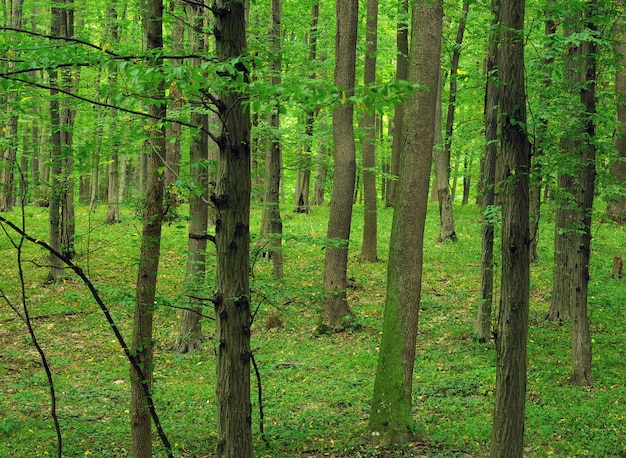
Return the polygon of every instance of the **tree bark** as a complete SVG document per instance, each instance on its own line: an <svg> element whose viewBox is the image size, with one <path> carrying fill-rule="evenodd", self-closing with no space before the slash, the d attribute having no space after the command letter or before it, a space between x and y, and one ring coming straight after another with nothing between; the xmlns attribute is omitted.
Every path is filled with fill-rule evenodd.
<svg viewBox="0 0 626 458"><path fill-rule="evenodd" d="M457 240L455 229L453 209L450 188L450 160L456 103L457 87L457 78L461 47L463 40L469 6L469 0L463 0L462 13L458 25L456 39L451 60L450 74L449 101L448 102L446 118L446 132L444 140L443 150L437 150L437 159L435 163L437 168L437 192L439 204L440 222L440 234L438 240L441 242L449 240L453 242Z"/></svg>
<svg viewBox="0 0 626 458"><path fill-rule="evenodd" d="M403 0L398 2L398 17L396 39L397 45L396 80L406 80L408 76L409 38L409 34L408 19L403 19L409 17L409 11L408 0ZM402 148L403 120L404 108L402 103L395 107L394 114L394 123L392 143L392 153L390 173L393 178L391 180L388 194L387 207L393 207L396 196L397 178L399 171L400 154Z"/></svg>
<svg viewBox="0 0 626 458"><path fill-rule="evenodd" d="M378 261L377 252L377 197L375 168L376 164L376 120L375 111L364 113L361 123L362 130L364 130L364 139L362 143L363 190L364 202L364 214L363 237L361 252L361 260L367 262L374 262ZM378 15L378 0L367 0L366 36L366 50L364 76L364 83L366 87L376 82L376 66Z"/></svg>
<svg viewBox="0 0 626 458"><path fill-rule="evenodd" d="M192 352L200 348L205 339L202 333L201 317L203 304L199 298L205 297L205 284L208 219L208 205L207 196L208 190L209 172L206 164L208 159L208 114L193 110L190 116L190 120L193 125L202 126L202 130L194 135L191 141L189 157L189 174L192 188L189 194L189 222L187 267L185 279L185 308L181 311L178 335L175 341L170 346L171 351L181 354ZM186 9L187 21L189 25L189 39L192 52L204 52L206 48L204 37L201 32L203 23L203 11L201 5L193 4L187 4ZM194 57L189 63L193 66L199 66L202 62Z"/></svg>
<svg viewBox="0 0 626 458"><path fill-rule="evenodd" d="M543 176L543 167L542 162L545 155L544 149L548 141L546 135L549 119L546 112L545 116L540 114L531 166L530 210L530 256L531 262L538 262L540 259L537 248L539 236L539 224L541 213L541 195ZM554 58L551 51L553 35L556 33L556 25L553 19L546 19L545 30L544 59L542 59L542 72L544 72L543 83L544 88L547 89L552 85L552 66L554 62ZM541 106L549 109L549 102L545 93L540 94Z"/></svg>
<svg viewBox="0 0 626 458"><path fill-rule="evenodd" d="M353 122L353 105L344 99L333 111L333 133L335 166L327 235L329 241L325 250L324 279L324 288L327 296L323 304L322 322L332 329L341 328L344 318L352 315L346 296L347 280L348 245L350 233L356 173L356 152ZM335 84L341 92L341 98L346 99L352 95L355 82L356 44L358 21L358 0L338 0L336 4L337 30L336 41Z"/></svg>
<svg viewBox="0 0 626 458"><path fill-rule="evenodd" d="M617 66L615 78L615 91L617 110L617 124L613 138L613 143L618 157L611 161L611 172L618 185L623 187L626 183L626 25L623 13L619 13L618 17L613 27L614 43L614 58ZM626 223L626 197L620 196L615 196L608 201L606 213L609 218L621 224ZM622 11L618 9L614 11Z"/></svg>
<svg viewBox="0 0 626 458"><path fill-rule="evenodd" d="M485 66L486 83L484 109L485 131L485 150L482 168L483 192L482 250L481 267L481 298L478 309L476 324L476 330L481 344L490 341L492 328L491 320L493 304L494 267L493 256L494 252L495 226L496 215L494 206L495 202L497 142L498 128L498 101L496 67L498 37L495 28L497 24L496 11L497 0L492 0L492 8L494 16Z"/></svg>
<svg viewBox="0 0 626 458"><path fill-rule="evenodd" d="M215 308L216 328L216 391L217 451L218 457L247 458L252 456L251 407L250 394L250 330L251 322L249 276L250 272L249 248L250 240L250 197L251 187L250 164L250 131L251 127L249 105L243 103L241 92L234 90L220 94L217 105L222 129L217 137L219 152L216 189L212 199L217 211L216 232L216 247L217 251ZM240 56L245 56L247 50L245 10L243 3L237 0L215 0L212 9L215 19L214 33L218 60L225 61ZM243 74L244 83L249 81L248 69L241 64L236 64L236 71Z"/></svg>
<svg viewBox="0 0 626 458"><path fill-rule="evenodd" d="M581 118L584 142L580 146L580 170L578 176L579 188L576 193L577 208L581 209L577 213L577 226L579 230L574 234L576 251L574 262L572 317L572 355L573 369L571 381L575 385L590 385L592 381L591 373L592 351L587 309L589 273L589 266L591 251L591 229L596 172L595 163L596 159L595 132L596 102L596 61L599 47L595 41L589 40L582 43L581 77L580 100L584 111ZM598 0L592 0L585 4L584 21L590 36L596 36L598 31Z"/></svg>
<svg viewBox="0 0 626 458"><path fill-rule="evenodd" d="M423 172L430 170L434 137L434 125L436 98L440 75L439 70L443 7L441 1L421 0L412 7L412 34L409 70L409 81L427 86L430 90L417 90L405 104L405 119L411 119L415 122L404 123L403 146L400 161L400 172L391 234L384 322L368 428L373 438L395 442L407 442L410 438L413 425L411 404L412 382L415 355L421 287L423 251L423 240L429 185L429 174Z"/></svg>
<svg viewBox="0 0 626 458"><path fill-rule="evenodd" d="M311 172L313 163L312 158L312 151L313 137L315 118L315 112L312 108L308 108L305 112L305 134L307 137L302 154L301 163L298 169L298 183L296 187L295 200L295 213L311 213L309 194L311 178ZM309 62L314 63L317 58L317 41L318 29L319 7L319 1L315 0L312 5L311 16L311 21L308 38L309 52ZM310 81L316 78L314 70L309 76Z"/></svg>
<svg viewBox="0 0 626 458"><path fill-rule="evenodd" d="M501 126L500 143L503 158L504 184L502 194L502 260L501 293L496 342L497 358L495 399L491 447L491 458L512 457L523 457L524 422L526 383L526 352L528 324L530 278L529 273L529 193L530 145L526 130L526 98L524 82L524 0L501 0L499 6L500 36L497 61L499 88L498 100Z"/></svg>
<svg viewBox="0 0 626 458"><path fill-rule="evenodd" d="M273 263L273 277L281 280L283 276L282 236L282 221L280 211L280 190L282 163L282 153L281 138L279 134L280 124L280 115L277 103L276 110L270 116L271 137L269 142L265 166L265 191L262 215L262 224L261 233L266 237L265 242L268 248L267 252ZM272 57L269 67L270 73L270 84L276 87L281 84L281 32L282 0L272 0L272 22L269 35Z"/></svg>
<svg viewBox="0 0 626 458"><path fill-rule="evenodd" d="M119 138L117 119L117 110L110 110L110 127L109 135L111 154L107 167L107 172L108 184L107 188L108 198L108 207L105 223L112 224L121 222L119 206L120 187L119 172L120 167L119 160L118 142L115 138ZM119 43L119 27L117 21L117 0L111 0L108 11L109 27L109 34L111 42L116 44ZM110 87L114 87L117 83L117 71L115 66L111 68L108 82Z"/></svg>
<svg viewBox="0 0 626 458"><path fill-rule="evenodd" d="M142 381L132 365L130 370L131 392L131 453L134 458L152 458L151 416L143 385L152 388L153 361L153 319L160 251L161 231L164 212L164 176L163 176L166 139L164 124L157 121L166 118L166 109L164 104L160 103L165 94L165 85L162 78L149 93L154 99L149 106L149 113L152 119L149 130L149 137L147 141L146 193L143 211L143 225L136 288L136 296L131 349L146 379ZM163 30L162 26L163 10L162 0L148 0L145 21L143 26L146 37L146 48L148 52L161 50L163 46ZM152 63L158 73L163 60L157 57Z"/></svg>

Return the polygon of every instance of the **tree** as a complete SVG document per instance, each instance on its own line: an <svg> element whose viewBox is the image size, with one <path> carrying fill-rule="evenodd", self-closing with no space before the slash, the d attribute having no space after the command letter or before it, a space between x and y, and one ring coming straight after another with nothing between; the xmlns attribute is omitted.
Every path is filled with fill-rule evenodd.
<svg viewBox="0 0 626 458"><path fill-rule="evenodd" d="M336 7L337 33L335 43L336 53L334 82L341 95L341 102L333 109L333 127L334 161L335 165L327 235L329 241L325 250L324 277L324 287L327 293L323 306L323 323L332 328L340 327L345 316L352 316L346 297L347 279L348 245L350 233L356 170L356 153L353 122L353 104L346 102L353 92L355 81L356 49L358 18L358 0L337 0Z"/></svg>
<svg viewBox="0 0 626 458"><path fill-rule="evenodd" d="M397 56L396 57L396 80L406 80L408 76L409 34L408 19L409 15L408 0L402 0L397 3L398 9L398 17L396 37ZM390 172L392 177L397 177L399 172L399 164L402 145L403 123L403 118L404 108L402 104L395 106L393 126L392 153ZM393 206L395 201L397 183L397 179L392 179L390 183L390 188L388 194L387 207Z"/></svg>
<svg viewBox="0 0 626 458"><path fill-rule="evenodd" d="M19 89L14 88L3 96L9 119L8 125L0 127L4 127L0 139L4 137L2 144L7 145L0 150L0 212L12 210L15 200L15 177L14 179L18 145L18 130L19 112L15 106L18 96ZM8 4L10 9L9 16L10 26L15 29L19 29L22 27L23 5L23 0L14 0ZM12 59L8 59L8 68L15 68L15 64Z"/></svg>
<svg viewBox="0 0 626 458"><path fill-rule="evenodd" d="M251 406L250 395L250 362L251 358L250 337L251 322L249 277L250 271L249 249L250 245L250 197L251 187L250 164L250 131L251 127L249 105L243 103L244 89L234 83L239 80L245 84L249 82L249 64L243 63L247 49L245 9L243 2L236 0L215 0L212 9L215 20L214 34L218 61L226 63L233 62L234 73L221 72L224 76L224 87L215 102L219 117L220 130L215 139L219 148L215 193L210 197L216 209L216 289L214 299L215 304L216 375L217 453L219 457L244 458L252 456Z"/></svg>
<svg viewBox="0 0 626 458"><path fill-rule="evenodd" d="M615 37L614 52L614 56L617 66L615 77L615 92L617 108L617 126L613 138L613 143L618 157L611 162L611 172L616 181L623 186L626 181L626 63L626 27L623 10L615 9L620 12L618 18L613 27L613 33ZM623 224L626 220L626 197L617 195L619 196L612 196L607 205L607 216L613 220Z"/></svg>
<svg viewBox="0 0 626 458"><path fill-rule="evenodd" d="M369 111L362 116L361 127L364 131L365 138L362 144L363 190L364 200L364 214L363 239L361 253L361 260L368 262L376 262L378 258L377 253L377 197L375 168L376 164L376 119L375 112ZM378 17L378 0L367 0L366 34L366 48L364 78L364 86L373 85L376 81L376 65Z"/></svg>
<svg viewBox="0 0 626 458"><path fill-rule="evenodd" d="M208 164L208 114L199 112L194 106L190 117L191 123L200 127L199 131L193 136L189 150L189 175L191 186L189 193L189 223L187 264L186 268L185 283L186 308L181 311L178 335L174 343L170 346L171 350L177 353L188 353L200 348L204 339L202 332L201 322L206 268L206 255L208 236L207 232L209 207L207 198L209 175ZM186 9L187 21L190 25L189 30L189 40L192 52L203 52L206 47L202 28L204 19L202 5L194 4L187 4ZM201 65L200 59L194 57L189 64L194 67Z"/></svg>
<svg viewBox="0 0 626 458"><path fill-rule="evenodd" d="M530 145L526 130L526 98L524 80L524 22L525 0L500 0L498 10L500 27L497 60L499 91L498 100L500 116L500 147L502 152L504 175L502 194L502 267L500 304L498 317L496 347L497 352L495 397L491 446L491 457L522 457L524 452L523 445L526 382L526 351L528 324L530 277L529 238L529 193Z"/></svg>
<svg viewBox="0 0 626 458"><path fill-rule="evenodd" d="M459 62L469 7L469 0L463 0L462 13L458 26L455 43L454 42L450 68L450 78L449 99L447 107L446 122L446 130L443 149L435 149L435 162L437 182L437 192L439 204L440 222L440 234L438 240L442 242L447 240L454 241L457 239L454 222L454 218L450 188L450 160L456 103L458 80L458 72Z"/></svg>
<svg viewBox="0 0 626 458"><path fill-rule="evenodd" d="M133 458L152 458L151 415L143 386L152 387L153 359L153 319L160 251L161 232L164 213L164 175L166 139L165 125L162 121L166 116L166 107L160 101L165 94L165 84L161 73L163 40L163 0L148 0L146 14L143 25L146 37L146 50L150 64L158 77L151 87L149 94L152 98L149 108L150 120L147 139L144 143L147 147L146 156L147 160L146 193L142 219L143 223L137 280L131 349L145 378L141 378L133 365L130 370L131 398L131 432L132 446L131 450Z"/></svg>
<svg viewBox="0 0 626 458"><path fill-rule="evenodd" d="M592 381L591 374L592 351L587 309L589 274L589 265L591 253L591 227L596 174L596 147L595 142L596 118L596 63L598 51L597 43L599 8L597 0L592 0L585 4L585 9L583 13L584 25L588 32L588 37L582 44L580 101L583 111L580 121L583 134L579 147L580 167L577 180L579 184L576 194L576 200L578 211L576 215L576 225L578 229L573 236L575 241L574 270L572 285L573 302L572 307L572 356L573 368L571 382L575 385L590 385Z"/></svg>
<svg viewBox="0 0 626 458"><path fill-rule="evenodd" d="M282 234L282 225L279 196L282 166L282 160L281 139L279 134L280 124L280 112L278 100L270 116L271 137L268 146L268 150L265 165L265 192L262 216L262 224L261 233L267 237L268 255L272 260L274 269L273 273L275 278L282 279L283 275ZM277 88L281 83L281 37L282 0L272 0L272 21L269 35L271 46L272 57L270 61L270 84Z"/></svg>
<svg viewBox="0 0 626 458"><path fill-rule="evenodd" d="M414 120L404 124L403 143L390 245L384 320L368 428L374 437L395 442L406 442L412 434L411 396L421 290L423 239L429 184L429 174L434 138L434 124L437 89L440 76L439 65L440 57L443 7L441 1L421 0L412 7L412 30L408 81L422 85L405 104L404 120Z"/></svg>
<svg viewBox="0 0 626 458"><path fill-rule="evenodd" d="M110 159L107 166L108 172L107 176L108 180L107 192L108 210L106 219L106 223L112 224L121 222L119 206L120 198L120 186L119 173L120 165L118 147L118 143L114 140L118 126L117 121L117 110L113 109L110 113L111 120L110 129L111 153ZM109 29L109 39L114 43L119 43L119 28L117 12L117 0L111 0L108 11ZM109 85L114 88L117 83L117 70L115 66L110 70L109 81ZM97 173L93 179L95 190L97 190ZM92 202L95 202L95 192L92 192ZM94 171L98 170L97 162L94 167Z"/></svg>
<svg viewBox="0 0 626 458"><path fill-rule="evenodd" d="M298 169L298 177L295 196L296 207L295 212L302 213L309 213L310 209L309 194L311 177L312 157L311 159L315 116L314 108L310 107L305 110L305 134L307 138L304 145L301 160L301 164ZM309 53L309 62L312 63L316 61L317 57L317 41L318 29L319 7L319 1L313 1L311 12L311 20L308 37ZM313 80L317 77L314 71L309 74L308 79ZM316 199L317 206L323 204L323 192L321 199Z"/></svg>
<svg viewBox="0 0 626 458"><path fill-rule="evenodd" d="M484 343L490 340L492 331L491 320L493 301L494 267L493 254L494 254L495 220L496 214L494 210L496 185L496 168L498 121L498 97L496 76L497 72L496 64L497 54L497 0L492 0L492 8L494 16L491 24L492 28L489 41L487 57L485 61L486 84L484 101L485 145L485 151L482 166L483 188L482 252L481 263L481 296L478 308L476 324L476 330L480 342Z"/></svg>

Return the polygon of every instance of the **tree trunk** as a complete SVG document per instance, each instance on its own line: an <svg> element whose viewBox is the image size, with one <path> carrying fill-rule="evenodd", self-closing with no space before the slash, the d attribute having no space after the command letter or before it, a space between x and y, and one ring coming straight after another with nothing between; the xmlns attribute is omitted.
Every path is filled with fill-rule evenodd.
<svg viewBox="0 0 626 458"><path fill-rule="evenodd" d="M324 144L319 144L317 154L315 174L314 179L313 194L311 200L311 206L319 206L324 205L325 199L325 189L328 170L327 162L328 158L328 147ZM325 130L325 124L321 122L319 130Z"/></svg>
<svg viewBox="0 0 626 458"><path fill-rule="evenodd" d="M440 218L440 234L438 240L441 242L449 240L455 242L457 238L455 230L452 201L450 191L450 160L457 90L457 78L461 47L463 40L469 6L469 0L464 0L462 7L462 14L458 25L456 39L451 60L449 98L447 109L446 122L446 131L443 151L439 150L438 158L436 162L437 172L437 183Z"/></svg>
<svg viewBox="0 0 626 458"><path fill-rule="evenodd" d="M176 210L180 204L180 191L176 183L180 176L181 150L181 143L182 125L177 122L172 122L167 129L166 156L166 162L165 177L167 217L170 220L176 217ZM184 35L185 27L178 15L183 14L177 6L185 3L180 0L170 0L170 11L177 11L171 24L171 48L174 55L181 54L184 48ZM172 113L174 118L180 117L180 110L182 106L182 94L178 86L177 81L173 80L169 85L168 108L168 112ZM182 66L183 62L179 59L172 59L172 65Z"/></svg>
<svg viewBox="0 0 626 458"><path fill-rule="evenodd" d="M501 25L497 64L499 87L498 101L501 125L500 144L503 159L504 183L502 194L502 260L501 293L497 332L496 348L497 352L495 397L491 449L491 458L511 458L523 456L524 422L526 383L526 352L528 325L530 276L529 271L529 192L530 146L526 130L526 99L524 81L524 0L499 1L499 21Z"/></svg>
<svg viewBox="0 0 626 458"><path fill-rule="evenodd" d="M538 262L540 258L537 250L539 234L539 224L541 213L541 195L543 176L543 167L542 162L545 155L544 150L545 146L548 141L546 135L548 124L549 101L545 93L540 94L541 106L546 110L546 114L539 115L539 121L531 165L530 214L530 256L531 262ZM551 50L552 46L552 37L556 32L556 25L553 19L547 19L545 26L545 33L544 56L549 56L542 59L542 71L544 72L543 85L546 90L552 85L552 67L554 60Z"/></svg>
<svg viewBox="0 0 626 458"><path fill-rule="evenodd" d="M396 39L397 45L396 80L406 80L408 76L409 40L409 32L408 21L409 13L408 0L402 0L398 2L398 17ZM392 153L390 173L392 177L398 177L399 172L400 153L402 148L403 120L404 108L402 103L395 107L394 116L394 123L392 145ZM397 180L392 178L388 194L388 198L386 203L387 207L393 206L396 198L396 192Z"/></svg>
<svg viewBox="0 0 626 458"><path fill-rule="evenodd" d="M185 279L185 308L181 311L178 337L169 347L173 352L181 354L192 352L201 348L204 338L201 325L202 309L202 303L200 298L205 296L205 283L208 218L208 203L207 199L209 172L206 164L208 159L208 114L193 111L189 119L193 125L202 126L202 130L192 137L189 156L190 167L189 174L192 188L189 194L189 216L190 214L188 242L187 269ZM189 29L189 41L193 52L205 52L206 46L202 32L203 12L200 5L188 4L186 8L187 22L192 25ZM201 64L199 59L195 58L190 63L193 67Z"/></svg>
<svg viewBox="0 0 626 458"><path fill-rule="evenodd" d="M367 262L374 262L378 261L377 252L377 201L376 178L376 120L375 111L364 113L361 123L362 130L364 130L364 140L362 144L363 190L364 202L364 214L363 237L361 252L361 260ZM376 66L378 15L378 0L367 0L366 37L366 49L364 79L364 86L373 85L376 81Z"/></svg>
<svg viewBox="0 0 626 458"><path fill-rule="evenodd" d="M553 288L550 308L545 319L558 322L571 318L571 312L573 295L572 284L574 274L574 255L576 248L574 244L574 234L578 229L574 222L576 218L575 203L576 184L574 176L579 167L575 153L577 146L575 138L579 135L580 123L570 120L564 121L563 133L560 143L560 153L556 195L557 201L555 224L554 261ZM564 83L569 89L570 97L575 97L580 81L580 66L577 62L580 58L581 47L572 43L565 57L565 70ZM571 24L578 24L578 18L568 17L566 25L565 36L570 37L573 31Z"/></svg>
<svg viewBox="0 0 626 458"><path fill-rule="evenodd" d="M413 426L411 399L422 275L423 241L429 186L429 174L423 172L430 170L434 142L436 98L440 75L440 56L443 7L441 1L421 0L412 6L412 34L408 81L426 86L431 90L417 90L405 104L405 119L415 120L404 124L403 145L400 161L400 174L398 182L390 245L384 322L368 428L374 438L385 441L406 442L411 438Z"/></svg>
<svg viewBox="0 0 626 458"><path fill-rule="evenodd" d="M153 318L160 250L161 232L164 209L164 163L166 140L164 124L157 121L166 118L166 109L164 104L160 103L165 94L165 85L162 79L149 93L154 99L149 106L151 121L146 151L146 190L143 214L143 226L136 289L136 297L131 349L146 379L141 380L139 375L132 366L130 371L131 391L131 453L134 458L152 458L151 416L143 387L145 383L150 390L152 386L153 362ZM162 0L147 0L144 28L147 52L163 50L163 30L162 26L163 10ZM162 61L159 57L152 64L159 73Z"/></svg>
<svg viewBox="0 0 626 458"><path fill-rule="evenodd" d="M266 179L261 232L264 237L268 247L267 252L273 263L273 274L275 279L283 279L282 232L282 225L279 196L282 164L282 153L281 138L279 134L280 124L280 115L278 105L276 111L271 114L270 121L271 136L265 164ZM280 75L281 69L281 30L282 0L272 0L272 22L269 36L272 56L269 67L270 73L270 84L277 88L281 83Z"/></svg>
<svg viewBox="0 0 626 458"><path fill-rule="evenodd" d="M310 213L310 205L309 194L311 177L312 161L312 153L313 135L315 119L315 112L311 107L305 111L305 134L307 137L302 155L302 159L298 169L298 176L299 178L295 196L295 213ZM319 7L319 0L313 2L311 13L311 22L308 39L309 51L309 60L312 64L317 58L317 41L318 29ZM311 72L308 79L313 80L317 77L315 72Z"/></svg>
<svg viewBox="0 0 626 458"><path fill-rule="evenodd" d="M581 78L580 99L584 112L581 118L584 142L580 146L580 169L578 177L579 187L576 194L577 207L581 210L577 212L577 225L578 231L574 234L576 251L574 263L572 316L572 351L573 371L571 380L573 385L590 385L592 381L591 374L592 351L587 309L589 273L589 264L591 252L591 228L596 172L595 163L596 159L595 132L596 102L595 90L596 86L596 61L599 47L595 41L590 40L582 43ZM598 4L597 0L591 0L586 6L584 14L585 26L589 32L589 36L597 36Z"/></svg>
<svg viewBox="0 0 626 458"><path fill-rule="evenodd" d="M353 122L353 104L346 102L333 109L333 125L334 159L335 165L327 235L329 241L325 250L324 279L324 288L327 296L324 300L322 322L332 329L340 328L345 316L352 316L346 297L347 279L348 245L350 233L356 172L356 152ZM334 82L341 92L342 97L348 98L352 95L355 82L356 48L358 20L358 0L337 0L336 6L337 33L335 42L336 54Z"/></svg>
<svg viewBox="0 0 626 458"><path fill-rule="evenodd" d="M620 13L613 27L614 42L614 57L616 64L615 87L615 91L617 110L617 123L613 139L614 147L618 156L611 161L611 172L615 180L617 185L622 187L626 186L626 25L623 13ZM609 218L621 224L626 223L626 197L621 196L612 197L608 202L606 213Z"/></svg>
<svg viewBox="0 0 626 458"><path fill-rule="evenodd" d="M492 0L492 6L494 17L492 24L492 32L489 39L488 55L485 64L486 85L484 107L485 133L485 150L482 168L483 192L482 248L481 269L481 299L479 303L476 324L476 330L481 344L490 341L492 329L491 320L493 304L494 264L493 257L495 232L494 228L496 219L495 208L496 167L498 124L498 101L496 67L498 37L495 31L497 10L495 9L497 0Z"/></svg>
<svg viewBox="0 0 626 458"><path fill-rule="evenodd" d="M249 252L250 234L250 196L251 188L250 165L250 117L249 106L243 103L239 90L221 93L217 106L221 124L221 131L217 138L219 149L216 189L212 199L217 211L216 234L216 247L217 251L215 309L216 327L216 391L217 451L218 457L247 458L252 456L251 407L250 394L250 331L251 321L249 280L250 268ZM246 25L244 4L237 0L216 0L212 8L215 19L215 36L218 61L226 61L246 54ZM249 82L249 75L245 66L237 64L236 69L243 77L244 82Z"/></svg>
<svg viewBox="0 0 626 458"><path fill-rule="evenodd" d="M108 208L105 222L109 224L119 223L121 220L119 206L120 187L119 172L120 167L119 160L118 142L115 138L119 138L119 126L117 122L117 110L114 109L110 111L109 137L110 147L110 159L107 166L107 176L108 180L107 193ZM108 12L109 26L109 35L112 43L117 44L119 41L119 27L117 23L117 0L110 0ZM108 83L110 87L115 87L117 83L117 71L115 66L110 69L109 79Z"/></svg>
<svg viewBox="0 0 626 458"><path fill-rule="evenodd" d="M9 122L3 130L2 135L6 140L6 148L0 149L0 212L11 211L14 205L16 196L15 181L15 173L18 144L18 128L19 112L15 105L19 97L19 89L14 88L5 95L5 106L8 110ZM9 3L10 7L10 26L15 29L22 29L23 4L23 0L14 0ZM9 69L14 69L16 65L15 58L9 59L7 64Z"/></svg>

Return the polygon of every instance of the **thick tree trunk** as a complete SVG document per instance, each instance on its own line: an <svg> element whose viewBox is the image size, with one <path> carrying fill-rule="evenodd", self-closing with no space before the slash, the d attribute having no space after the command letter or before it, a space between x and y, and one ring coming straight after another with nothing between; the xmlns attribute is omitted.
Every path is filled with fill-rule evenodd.
<svg viewBox="0 0 626 458"><path fill-rule="evenodd" d="M329 240L325 250L324 279L324 287L327 296L323 304L322 322L332 329L341 327L344 317L352 315L346 297L347 279L348 245L350 233L356 173L356 152L353 121L353 106L350 102L337 106L333 111L334 170L333 187L331 197L327 236ZM350 97L353 92L355 81L356 49L358 18L358 0L337 0L336 7L337 32L336 39L335 84L342 93L342 97Z"/></svg>
<svg viewBox="0 0 626 458"><path fill-rule="evenodd" d="M490 341L492 329L491 319L493 306L494 264L493 260L496 216L494 207L495 201L497 141L498 120L496 67L497 51L497 33L491 32L487 58L485 64L486 85L484 107L485 135L485 150L482 168L483 192L482 250L481 267L481 299L479 303L476 324L476 330L481 344ZM497 10L493 9L494 18L491 24L495 31ZM491 1L494 6L496 1Z"/></svg>
<svg viewBox="0 0 626 458"><path fill-rule="evenodd" d="M396 80L406 80L408 76L409 38L409 30L408 23L409 11L408 0L403 0L398 2L398 17L396 37L397 47L396 76ZM396 178L391 180L386 204L388 208L393 206L396 198L397 177L399 172L400 153L402 148L403 120L404 108L402 103L395 107L394 116L394 123L392 143L392 154L390 172L391 176Z"/></svg>
<svg viewBox="0 0 626 458"><path fill-rule="evenodd" d="M152 389L153 359L153 319L160 251L161 233L164 209L164 178L163 174L166 140L164 124L159 125L157 121L166 118L165 105L159 102L165 96L165 85L162 79L151 91L151 96L155 98L148 108L152 121L149 131L149 137L146 143L146 190L143 214L143 224L139 263L136 286L136 297L131 349L146 379L142 380L132 365L130 371L131 393L131 453L134 458L152 458L152 448L151 417L143 386L147 385L148 389ZM163 31L162 27L163 9L162 0L148 0L144 28L146 36L146 48L148 52L161 50L163 46ZM160 71L161 59L153 62L156 72Z"/></svg>
<svg viewBox="0 0 626 458"><path fill-rule="evenodd" d="M526 130L526 98L524 82L524 0L500 1L499 10L499 21L501 25L497 64L499 87L498 101L501 125L500 145L502 153L504 174L504 185L502 193L502 260L501 293L496 342L497 355L495 401L493 416L491 458L511 458L523 456L527 356L526 352L528 325L530 279L529 238L529 192L530 146Z"/></svg>
<svg viewBox="0 0 626 458"><path fill-rule="evenodd" d="M243 101L239 91L223 92L217 105L221 124L221 131L218 137L219 152L216 189L212 199L217 211L216 234L216 247L217 251L215 307L216 329L216 391L217 451L218 457L247 458L252 456L251 405L250 396L250 331L251 321L249 280L250 268L249 252L250 234L250 196L251 188L250 165L250 132L251 126L249 108ZM215 34L217 57L221 62L246 54L246 25L244 5L239 0L215 0L212 9L215 19ZM249 78L246 68L239 63L236 67L246 83Z"/></svg>
<svg viewBox="0 0 626 458"><path fill-rule="evenodd" d="M374 438L385 441L406 442L411 438L413 426L412 413L412 386L422 277L423 241L429 186L429 174L423 171L430 171L434 138L434 123L437 91L440 75L439 69L443 10L442 1L421 0L412 7L412 27L414 31L411 41L411 53L409 59L409 81L426 86L431 90L417 90L405 104L405 119L415 120L404 125L403 144L390 245L384 322L368 428Z"/></svg>
<svg viewBox="0 0 626 458"><path fill-rule="evenodd" d="M363 237L361 252L361 260L367 262L374 262L378 261L377 252L377 213L376 166L376 117L374 112L366 112L363 116L361 123L365 138L362 144L363 189L364 203L364 214ZM364 79L364 86L375 84L376 79L376 66L378 15L378 0L367 0L366 37L366 49Z"/></svg>
<svg viewBox="0 0 626 458"><path fill-rule="evenodd" d="M576 139L580 133L580 123L570 119L564 122L563 133L560 143L560 153L556 195L557 205L555 223L553 288L550 307L546 319L552 321L560 322L571 317L573 294L574 260L576 248L574 242L574 234L578 229L575 224L576 218L575 202L576 188L576 181L574 176L580 166L576 157L577 143ZM570 97L575 98L579 89L580 79L580 67L579 63L581 50L579 46L572 43L565 58L565 84L569 89ZM578 24L579 18L569 17L566 23L565 37L569 37L573 33L572 26Z"/></svg>

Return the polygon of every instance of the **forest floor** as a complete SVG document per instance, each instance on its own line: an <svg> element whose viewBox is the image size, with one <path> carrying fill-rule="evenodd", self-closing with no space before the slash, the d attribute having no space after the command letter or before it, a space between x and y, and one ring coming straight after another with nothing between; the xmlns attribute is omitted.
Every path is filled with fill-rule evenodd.
<svg viewBox="0 0 626 458"><path fill-rule="evenodd" d="M438 214L434 204L428 214L423 285L413 391L416 440L405 446L373 446L364 439L383 319L388 241L392 210L379 210L379 263L366 264L359 261L363 208L356 206L348 269L352 284L348 297L357 320L344 333L318 335L327 208L314 208L312 215L284 213L285 278L280 282L271 277L271 265L253 253L253 302L258 309L253 326L252 346L262 379L265 443L261 437L256 377L252 382L255 455L259 457L482 457L488 455L495 381L495 351L493 343L479 344L473 330L480 289L481 212L476 206L456 207L457 243L437 243ZM625 375L626 285L611 276L612 256L623 253L626 230L595 215L589 305L594 354L593 387L569 386L571 325L545 322L551 292L553 221L542 221L539 249L542 261L532 266L526 421L526 456L622 456L626 448L626 398ZM65 457L126 457L129 452L129 365L101 312L82 283L70 275L62 285L45 285L47 257L42 250L27 243L22 253L28 308L38 340L46 354L53 374ZM155 403L176 457L210 457L216 445L214 387L215 361L212 336L211 306L202 325L209 339L201 350L189 355L174 355L166 349L176 336L186 260L187 236L184 217L164 227L155 324ZM6 304L20 302L16 254L5 233L0 235L0 290L5 297L0 308L0 457L56 456L55 441L46 376L26 328ZM99 290L125 338L130 342L140 224L131 207L125 208L121 225L104 226L105 206L90 214L85 206L77 208L77 261ZM27 232L47 240L47 209L26 208ZM207 296L212 290L213 270L208 267ZM155 437L155 457L166 455ZM260 212L254 211L254 232L258 232ZM9 216L19 222L18 211ZM209 252L209 267L215 256Z"/></svg>

